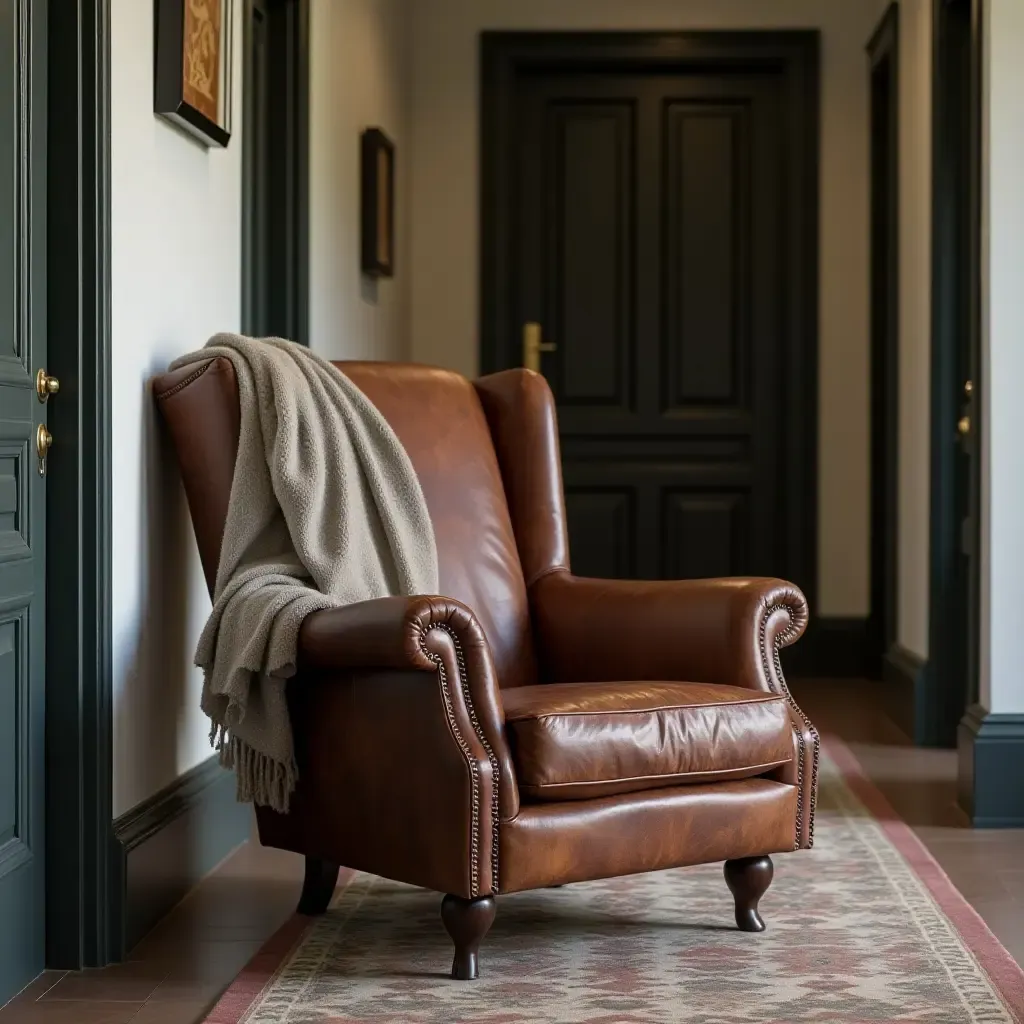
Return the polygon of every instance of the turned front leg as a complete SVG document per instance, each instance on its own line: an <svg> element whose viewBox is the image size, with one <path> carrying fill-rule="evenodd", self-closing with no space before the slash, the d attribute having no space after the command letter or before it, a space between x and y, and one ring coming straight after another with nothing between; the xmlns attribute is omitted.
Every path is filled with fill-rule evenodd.
<svg viewBox="0 0 1024 1024"><path fill-rule="evenodd" d="M466 899L448 893L442 901L441 912L442 921L455 946L455 950L452 968L452 977L459 980L475 980L478 976L478 953L480 943L491 927L496 913L496 904L492 895L474 899Z"/></svg>
<svg viewBox="0 0 1024 1024"><path fill-rule="evenodd" d="M759 901L771 884L774 870L770 856L761 856L726 861L724 869L725 879L735 899L735 914L737 926L742 932L760 932L765 930L765 925L758 912Z"/></svg>

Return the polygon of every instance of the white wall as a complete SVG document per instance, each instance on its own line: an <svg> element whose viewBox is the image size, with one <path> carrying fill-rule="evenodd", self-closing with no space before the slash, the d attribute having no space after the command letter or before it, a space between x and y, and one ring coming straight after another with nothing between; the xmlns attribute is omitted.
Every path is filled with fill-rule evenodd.
<svg viewBox="0 0 1024 1024"><path fill-rule="evenodd" d="M990 712L1024 713L1024 676L1020 662L1020 639L1024 590L1024 406L1020 392L1024 374L1024 195L1020 189L1024 164L1024 7L1019 0L989 0L986 10L985 69L983 154L987 156L983 187L982 472L981 699Z"/></svg>
<svg viewBox="0 0 1024 1024"><path fill-rule="evenodd" d="M113 540L114 814L121 814L209 755L208 724L199 709L201 676L192 666L193 645L210 606L175 465L158 431L147 381L178 355L201 346L215 331L240 328L241 141L240 60L235 63L233 137L227 150L205 149L153 115L153 3L142 0L111 0L111 104L112 248ZM241 3L236 5L235 52L240 50Z"/></svg>
<svg viewBox="0 0 1024 1024"><path fill-rule="evenodd" d="M900 0L900 287L898 560L897 635L900 645L923 658L928 654L929 597L930 443L931 274L932 36L931 0Z"/></svg>
<svg viewBox="0 0 1024 1024"><path fill-rule="evenodd" d="M114 814L123 813L210 755L207 721L199 709L201 674L191 666L195 642L210 607L175 462L158 427L147 381L178 355L201 346L213 332L239 329L241 265L241 4L236 0L233 138L226 150L203 148L152 114L152 0L111 0L112 278L114 485L113 502ZM405 39L400 0L313 0L311 12L310 155L310 331L313 348L332 358L405 358L408 348L408 252ZM359 273L359 134L364 126L381 126L397 144L397 278L374 285Z"/></svg>
<svg viewBox="0 0 1024 1024"><path fill-rule="evenodd" d="M413 64L412 136L415 172L413 180L411 333L413 358L474 373L477 365L478 305L478 33L484 29L602 29L821 28L823 32L821 207L821 314L819 504L820 517L819 614L861 616L868 612L869 465L868 98L865 44L885 8L882 0L558 0L412 0Z"/></svg>
<svg viewBox="0 0 1024 1024"><path fill-rule="evenodd" d="M310 105L310 272L311 284L310 331L311 347L328 358L404 359L408 357L408 298L410 277L407 210L409 151L407 124L408 35L405 0L311 0ZM365 127L381 127L396 145L396 277L372 282L359 273L359 135Z"/></svg>

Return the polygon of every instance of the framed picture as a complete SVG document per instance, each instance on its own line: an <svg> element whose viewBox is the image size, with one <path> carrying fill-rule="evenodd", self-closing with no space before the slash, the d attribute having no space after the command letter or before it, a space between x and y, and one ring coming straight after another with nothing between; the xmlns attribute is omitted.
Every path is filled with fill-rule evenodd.
<svg viewBox="0 0 1024 1024"><path fill-rule="evenodd" d="M231 135L232 31L232 0L154 0L155 47L154 62L154 112L173 122L207 145L226 146Z"/></svg>
<svg viewBox="0 0 1024 1024"><path fill-rule="evenodd" d="M394 145L379 128L371 128L363 132L361 139L361 202L362 206L361 227L362 271L373 277L393 277L394 271Z"/></svg>

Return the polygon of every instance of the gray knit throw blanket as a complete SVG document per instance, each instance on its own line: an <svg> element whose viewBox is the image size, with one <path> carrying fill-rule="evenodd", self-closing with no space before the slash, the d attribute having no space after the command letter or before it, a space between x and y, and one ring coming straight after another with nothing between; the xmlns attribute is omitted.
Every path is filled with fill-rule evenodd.
<svg viewBox="0 0 1024 1024"><path fill-rule="evenodd" d="M238 798L287 812L298 774L284 686L295 671L298 632L305 617L314 611L387 596L437 593L438 589L437 547L425 500L412 464L397 437L373 404L342 372L304 347L279 339L257 340L219 333L201 350L175 360L172 369L222 356L232 362L237 376L241 411L239 443L211 610L194 658L205 674L201 706L212 722L211 738L223 764L236 772Z"/></svg>

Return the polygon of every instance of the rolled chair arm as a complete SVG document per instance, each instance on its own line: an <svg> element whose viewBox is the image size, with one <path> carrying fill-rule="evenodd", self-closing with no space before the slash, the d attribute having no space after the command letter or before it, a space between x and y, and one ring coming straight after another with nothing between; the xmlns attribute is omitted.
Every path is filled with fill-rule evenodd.
<svg viewBox="0 0 1024 1024"><path fill-rule="evenodd" d="M416 670L443 674L455 718L465 715L470 730L481 742L497 778L501 820L510 820L519 812L519 795L510 751L506 740L500 690L490 651L480 623L470 609L454 599L436 596L385 597L308 615L300 631L298 647L299 670L303 672L346 672L356 670Z"/></svg>
<svg viewBox="0 0 1024 1024"><path fill-rule="evenodd" d="M539 643L539 656L547 678L553 682L640 680L669 680L733 685L776 693L787 699L793 731L794 760L776 771L775 777L796 787L799 793L796 826L796 846L812 846L819 754L818 735L790 693L784 679L778 651L797 640L807 627L809 606L797 587L777 579L749 578L635 582L578 578L565 571L554 571L540 578L529 591Z"/></svg>
<svg viewBox="0 0 1024 1024"><path fill-rule="evenodd" d="M806 600L797 587L776 579L747 578L682 581L623 581L580 578L561 571L546 574L531 587L530 598L538 633L541 659L550 681L674 680L734 685L770 691L784 687L776 651L794 642L805 630L809 616Z"/></svg>

